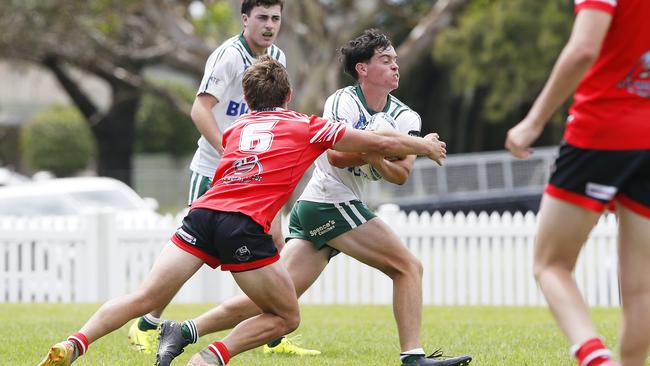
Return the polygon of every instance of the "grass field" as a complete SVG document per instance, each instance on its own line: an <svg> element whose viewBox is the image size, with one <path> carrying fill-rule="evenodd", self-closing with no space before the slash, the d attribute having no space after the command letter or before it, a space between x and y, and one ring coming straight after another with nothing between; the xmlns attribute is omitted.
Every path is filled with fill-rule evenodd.
<svg viewBox="0 0 650 366"><path fill-rule="evenodd" d="M439 346L448 354L466 353L475 356L472 365L496 366L527 365L571 366L575 364L568 355L568 346L553 322L547 310L543 308L479 307L424 307L423 342L428 353ZM397 334L390 306L302 306L302 325L296 333L301 334L303 345L321 350L323 355L312 358L264 356L259 348L233 358L229 366L311 365L317 366L388 365L399 365L397 355L399 351ZM0 304L0 365L35 365L46 352L51 344L62 339L79 328L98 306L94 304L72 305L50 304ZM92 345L88 354L74 365L152 365L154 356L138 354L127 348L127 326ZM611 345L615 345L618 325L618 309L595 309L593 314L600 326L599 330ZM169 319L184 319L192 317L209 308L209 305L171 305L165 315ZM201 339L198 344L189 346L174 364L185 365L190 356L219 336L211 335Z"/></svg>

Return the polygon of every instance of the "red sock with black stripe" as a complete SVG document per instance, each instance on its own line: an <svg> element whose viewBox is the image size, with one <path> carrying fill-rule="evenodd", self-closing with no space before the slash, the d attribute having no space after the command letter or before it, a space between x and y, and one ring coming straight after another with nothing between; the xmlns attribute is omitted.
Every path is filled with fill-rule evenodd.
<svg viewBox="0 0 650 366"><path fill-rule="evenodd" d="M88 348L89 344L87 337L83 334L79 332L78 332L71 335L66 339L70 341L75 345L77 352L77 357L82 355L85 354Z"/></svg>
<svg viewBox="0 0 650 366"><path fill-rule="evenodd" d="M611 360L612 352L606 347L601 338L592 338L581 344L575 345L572 348L572 355L577 358L579 366L599 366Z"/></svg>
<svg viewBox="0 0 650 366"><path fill-rule="evenodd" d="M222 361L223 365L227 365L230 359L230 354L226 346L222 342L216 341L214 342L208 346L208 349L212 352Z"/></svg>

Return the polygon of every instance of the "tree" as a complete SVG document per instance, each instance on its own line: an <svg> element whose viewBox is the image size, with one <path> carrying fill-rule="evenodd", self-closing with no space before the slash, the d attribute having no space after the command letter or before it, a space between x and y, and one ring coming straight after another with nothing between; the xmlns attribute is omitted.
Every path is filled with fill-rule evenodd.
<svg viewBox="0 0 650 366"><path fill-rule="evenodd" d="M401 74L408 74L425 58L430 58L430 46L437 33L451 24L451 19L470 1L466 0L438 0L434 2L418 0L385 0L363 1L337 0L286 1L284 32L283 38L284 48L292 50L288 54L288 68L293 77L293 86L296 91L295 95L300 96L295 103L296 110L314 113L320 113L326 97L340 86L342 71L337 51L347 41L358 35L367 28L377 27L391 34L399 59ZM323 14L329 15L323 20Z"/></svg>
<svg viewBox="0 0 650 366"><path fill-rule="evenodd" d="M133 151L135 117L143 91L157 95L178 109L189 113L190 104L177 95L147 80L143 75L147 67L161 65L196 77L202 73L203 64L210 50L203 39L197 35L195 27L191 24L187 10L188 1L84 0L66 0L32 1L12 0L0 3L0 12L6 16L0 17L0 52L4 57L28 61L42 65L52 72L88 122L98 142L98 173L130 183L131 159ZM78 69L98 77L105 81L111 89L112 99L108 108L103 109L81 88L79 79L73 76L70 69ZM220 19L220 23L232 23L229 13L227 19Z"/></svg>
<svg viewBox="0 0 650 366"><path fill-rule="evenodd" d="M131 159L134 149L135 117L144 92L156 95L178 110L189 113L190 105L179 95L144 77L146 70L153 66L166 68L199 79L203 72L205 60L216 45L239 29L239 0L219 0L205 1L205 13L197 18L192 18L188 10L191 0L57 0L38 1L7 0L0 3L0 43L0 54L5 58L28 61L44 66L52 72L88 122L98 142L98 173L130 183ZM287 52L295 93L300 96L292 107L304 112L320 112L326 96L339 87L341 71L336 50L346 41L369 27L388 27L401 36L395 39L404 75L417 64L422 56L429 58L429 46L438 30L449 25L451 19L469 0L374 0L362 1L340 0L303 0L286 2L279 43ZM80 80L72 72L73 68L100 78L110 87L112 99L108 108L102 108L80 85Z"/></svg>
<svg viewBox="0 0 650 366"><path fill-rule="evenodd" d="M521 0L501 0L493 1L481 0L473 3L460 15L456 26L445 30L435 42L433 53L435 60L450 70L450 85L454 94L459 100L454 124L456 128L451 146L463 150L479 150L487 144L485 131L491 128L498 130L497 147L502 147L505 130L524 115L541 89L556 59L568 37L572 23L570 1L554 0L540 2ZM539 140L540 144L556 143L563 115L558 114L554 120L556 129L547 129L549 133Z"/></svg>

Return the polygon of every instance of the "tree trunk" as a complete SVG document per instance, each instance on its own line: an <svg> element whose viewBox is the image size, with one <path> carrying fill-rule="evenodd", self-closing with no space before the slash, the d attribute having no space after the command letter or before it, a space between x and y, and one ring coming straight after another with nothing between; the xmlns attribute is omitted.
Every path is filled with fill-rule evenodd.
<svg viewBox="0 0 650 366"><path fill-rule="evenodd" d="M123 84L113 85L113 102L110 108L97 124L92 125L93 132L96 137L98 146L97 169L98 175L112 177L131 185L132 159L135 136L135 119L141 96L140 92L136 89Z"/></svg>

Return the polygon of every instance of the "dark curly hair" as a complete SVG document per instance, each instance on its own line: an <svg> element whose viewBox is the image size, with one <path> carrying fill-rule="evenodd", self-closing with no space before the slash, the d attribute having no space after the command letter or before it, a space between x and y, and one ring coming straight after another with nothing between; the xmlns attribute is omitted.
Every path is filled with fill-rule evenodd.
<svg viewBox="0 0 650 366"><path fill-rule="evenodd" d="M341 61L343 64L345 73L351 76L356 80L358 80L358 74L356 70L356 64L360 62L368 62L377 51L382 51L392 46L390 39L376 28L366 30L358 37L350 41L340 49L341 57Z"/></svg>

